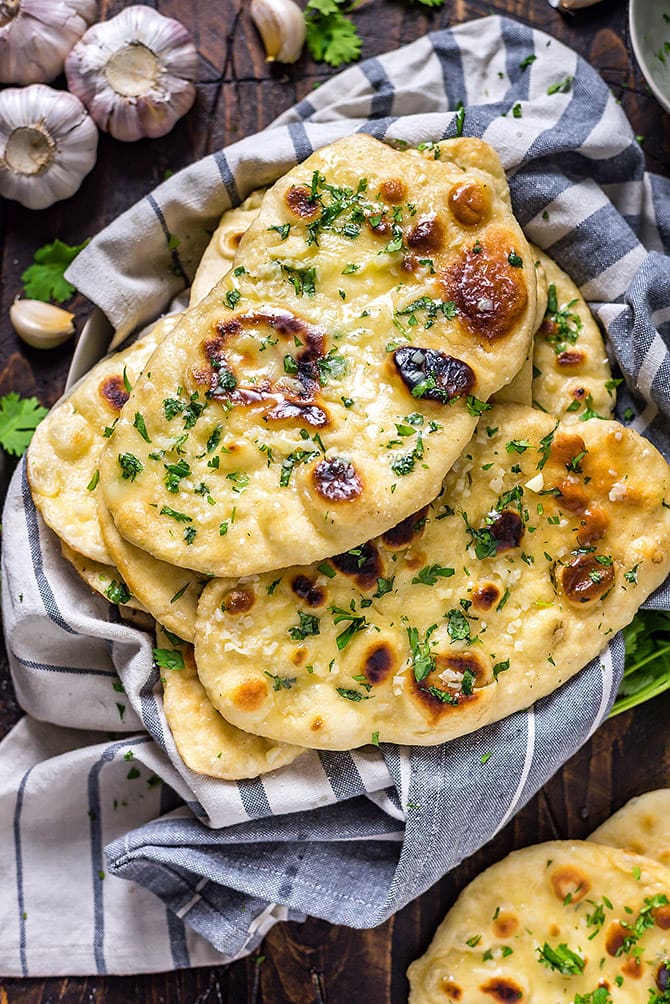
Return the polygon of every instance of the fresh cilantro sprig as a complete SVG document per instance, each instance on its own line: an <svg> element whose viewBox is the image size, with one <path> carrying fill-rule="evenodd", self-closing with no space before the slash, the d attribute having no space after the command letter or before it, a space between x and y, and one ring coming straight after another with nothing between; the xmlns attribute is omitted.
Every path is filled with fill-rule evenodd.
<svg viewBox="0 0 670 1004"><path fill-rule="evenodd" d="M47 409L41 406L35 397L21 398L18 393L11 392L0 399L0 444L7 453L17 456L21 456L29 445L36 427L47 414Z"/></svg>
<svg viewBox="0 0 670 1004"><path fill-rule="evenodd" d="M623 631L626 653L624 675L615 703L610 713L611 717L628 710L670 689L670 613L662 611L641 610ZM636 574L631 574L627 588L635 588Z"/></svg>
<svg viewBox="0 0 670 1004"><path fill-rule="evenodd" d="M21 277L25 293L28 298L46 301L64 302L71 298L76 288L64 278L64 273L73 260L88 243L88 239L78 245L71 246L57 238L53 243L45 245L35 252L33 264L24 271Z"/></svg>
<svg viewBox="0 0 670 1004"><path fill-rule="evenodd" d="M353 4L348 0L309 0L305 12L307 46L311 55L316 61L323 62L335 67L355 61L361 56L362 41L357 28L347 15L352 10Z"/></svg>

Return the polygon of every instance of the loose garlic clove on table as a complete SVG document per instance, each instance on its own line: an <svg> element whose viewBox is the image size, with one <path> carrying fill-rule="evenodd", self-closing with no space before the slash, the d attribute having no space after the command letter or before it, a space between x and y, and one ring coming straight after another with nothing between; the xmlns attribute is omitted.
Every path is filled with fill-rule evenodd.
<svg viewBox="0 0 670 1004"><path fill-rule="evenodd" d="M122 141L134 141L144 137L156 138L165 135L194 103L196 92L193 82L198 72L199 58L190 33L179 21L165 17L147 6L130 6L110 20L92 26L73 48L66 61L66 72L69 89L81 99L101 129Z"/></svg>
<svg viewBox="0 0 670 1004"><path fill-rule="evenodd" d="M63 343L74 334L74 314L52 304L37 300L17 299L10 308L9 313L11 323L16 333L26 344L39 349L53 348Z"/></svg>
<svg viewBox="0 0 670 1004"><path fill-rule="evenodd" d="M97 16L97 0L0 0L0 83L26 84L50 81L63 71L65 58L75 43Z"/></svg>
<svg viewBox="0 0 670 1004"><path fill-rule="evenodd" d="M65 91L57 91L42 84L35 84L24 88L10 88L0 91L0 195L17 201L31 209L43 209L74 194L95 164L98 138L96 126L79 99Z"/></svg>
<svg viewBox="0 0 670 1004"><path fill-rule="evenodd" d="M306 27L304 13L293 0L252 0L250 8L251 17L262 39L266 52L267 60L285 63L295 63L300 56L306 39Z"/></svg>

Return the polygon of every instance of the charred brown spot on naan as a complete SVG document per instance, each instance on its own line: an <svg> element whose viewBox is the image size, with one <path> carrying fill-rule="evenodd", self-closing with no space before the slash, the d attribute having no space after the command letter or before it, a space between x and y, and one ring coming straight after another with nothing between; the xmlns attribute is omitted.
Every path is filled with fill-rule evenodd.
<svg viewBox="0 0 670 1004"><path fill-rule="evenodd" d="M640 979L643 972L640 959L637 957L628 957L621 967L621 972L630 978L636 979Z"/></svg>
<svg viewBox="0 0 670 1004"><path fill-rule="evenodd" d="M497 977L490 980L479 988L483 993L489 995L503 1004L508 1004L508 1002L517 1002L523 1000L523 991L516 983L511 980L504 977Z"/></svg>
<svg viewBox="0 0 670 1004"><path fill-rule="evenodd" d="M396 654L386 641L373 646L366 655L362 667L362 672L371 685L381 684L390 674L394 672L398 662Z"/></svg>
<svg viewBox="0 0 670 1004"><path fill-rule="evenodd" d="M399 178L391 178L381 182L380 187L380 193L384 200L392 204L400 204L406 197L407 193L407 189L403 180Z"/></svg>
<svg viewBox="0 0 670 1004"><path fill-rule="evenodd" d="M409 248L413 251L435 254L443 248L445 243L445 237L444 228L440 220L434 214L422 218L417 222L407 236L406 241Z"/></svg>
<svg viewBox="0 0 670 1004"><path fill-rule="evenodd" d="M304 646L297 649L292 653L291 660L295 666L302 666L306 662L307 656L307 651Z"/></svg>
<svg viewBox="0 0 670 1004"><path fill-rule="evenodd" d="M291 587L294 593L303 600L310 607L314 608L323 606L326 600L326 591L322 586L318 585L311 579L305 575L302 574L295 577L291 583Z"/></svg>
<svg viewBox="0 0 670 1004"><path fill-rule="evenodd" d="M392 357L397 371L411 395L419 389L421 398L446 404L470 392L474 387L476 378L473 370L467 363L438 350L416 346L402 346L394 351Z"/></svg>
<svg viewBox="0 0 670 1004"><path fill-rule="evenodd" d="M591 546L606 536L610 523L610 519L608 515L602 507L596 504L592 504L585 510L583 518L581 522L581 526L577 533L577 541L581 547L587 547Z"/></svg>
<svg viewBox="0 0 670 1004"><path fill-rule="evenodd" d="M234 704L240 709L248 712L258 710L263 704L267 697L268 689L265 681L259 678L253 678L245 681L236 687L231 696Z"/></svg>
<svg viewBox="0 0 670 1004"><path fill-rule="evenodd" d="M229 591L224 598L222 608L228 613L232 615L239 615L247 612L252 609L256 598L253 589L248 588L244 589L234 589Z"/></svg>
<svg viewBox="0 0 670 1004"><path fill-rule="evenodd" d="M452 265L443 277L445 298L454 302L458 308L460 321L471 334L490 342L503 337L511 331L527 306L528 294L523 267L514 267L509 259L516 260L513 239L506 231L499 228L488 232L486 236L462 253L459 260Z"/></svg>
<svg viewBox="0 0 670 1004"><path fill-rule="evenodd" d="M310 726L310 730L314 732L321 730L325 724L323 719L319 715L313 719Z"/></svg>
<svg viewBox="0 0 670 1004"><path fill-rule="evenodd" d="M575 368L581 366L584 362L586 358L585 353L578 349L574 349L570 350L565 350L558 355L556 361L557 365L561 368Z"/></svg>
<svg viewBox="0 0 670 1004"><path fill-rule="evenodd" d="M500 913L493 922L493 931L497 938L506 938L511 936L517 929L519 925L519 921L516 915L509 913Z"/></svg>
<svg viewBox="0 0 670 1004"><path fill-rule="evenodd" d="M447 997L453 1001L461 1001L463 996L462 988L456 984L448 977L442 977L440 987L442 991Z"/></svg>
<svg viewBox="0 0 670 1004"><path fill-rule="evenodd" d="M477 180L467 179L454 185L450 190L447 197L448 206L455 219L463 226L471 227L483 223L491 213L491 197L488 188Z"/></svg>
<svg viewBox="0 0 670 1004"><path fill-rule="evenodd" d="M342 573L350 577L360 589L367 590L372 588L376 585L378 577L382 576L383 568L381 557L377 548L371 541L349 551L332 557L329 561Z"/></svg>
<svg viewBox="0 0 670 1004"><path fill-rule="evenodd" d="M590 555L579 555L568 565L563 568L561 576L562 589L567 599L571 602L579 604L591 603L601 598L611 589L615 578L613 565L599 562L596 556Z"/></svg>
<svg viewBox="0 0 670 1004"><path fill-rule="evenodd" d="M285 194L285 200L287 206L293 215L299 218L308 220L313 219L319 215L321 211L318 200L313 197L311 189L304 185L295 185L288 188Z"/></svg>
<svg viewBox="0 0 670 1004"><path fill-rule="evenodd" d="M496 542L496 552L511 550L519 546L524 534L524 527L522 519L518 512L511 510L505 510L495 516L489 526L490 531Z"/></svg>
<svg viewBox="0 0 670 1004"><path fill-rule="evenodd" d="M487 582L479 585L475 588L472 594L472 601L473 605L477 610L484 611L490 610L495 603L499 600L501 594L498 586L493 583Z"/></svg>
<svg viewBox="0 0 670 1004"><path fill-rule="evenodd" d="M381 539L384 545L391 550L399 550L407 547L419 539L425 529L429 507L425 507L418 512L407 517L394 527L383 534Z"/></svg>
<svg viewBox="0 0 670 1004"><path fill-rule="evenodd" d="M99 391L101 398L115 411L120 412L129 397L129 393L126 387L122 376L112 376L107 378L100 384Z"/></svg>
<svg viewBox="0 0 670 1004"><path fill-rule="evenodd" d="M297 420L322 429L330 424L328 412L317 400L320 390L318 363L325 355L325 332L294 314L276 311L258 311L250 314L238 315L217 323L215 336L205 340L202 344L207 368L193 371L196 381L207 384L209 396L217 400L228 400L232 405L269 407L263 417L265 421ZM265 328L287 340L293 347L298 340L302 345L294 357L296 374L289 379L283 372L277 379L262 373L257 382L248 386L241 383L231 360L234 351L241 352L236 342L247 330L261 331ZM254 365L254 356L248 352L243 354L248 368ZM269 355L260 365L267 367L271 359Z"/></svg>
<svg viewBox="0 0 670 1004"><path fill-rule="evenodd" d="M556 897L563 903L569 897L568 902L577 903L586 896L591 887L591 883L585 874L577 868L570 866L562 866L554 871L550 876L550 881Z"/></svg>
<svg viewBox="0 0 670 1004"><path fill-rule="evenodd" d="M564 434L558 433L555 437L551 445L547 473L555 467L562 471L568 469L568 465L574 461L574 458L586 453L586 447L584 441L581 436L574 434ZM583 455L579 466L583 466L586 457Z"/></svg>
<svg viewBox="0 0 670 1004"><path fill-rule="evenodd" d="M444 715L455 712L457 708L476 701L478 697L476 690L486 677L486 670L477 654L473 652L454 652L435 655L435 667L427 677L421 681L417 681L411 670L408 675L413 694L422 708L426 718L431 724L440 720ZM461 686L456 688L443 682L442 674L450 671L463 679L466 673L471 674L472 680L469 694Z"/></svg>
<svg viewBox="0 0 670 1004"><path fill-rule="evenodd" d="M662 929L666 930L670 929L670 905L660 905L652 909L651 913L657 926Z"/></svg>
<svg viewBox="0 0 670 1004"><path fill-rule="evenodd" d="M667 990L670 986L670 958L662 962L657 971L655 978L657 987L661 990Z"/></svg>
<svg viewBox="0 0 670 1004"><path fill-rule="evenodd" d="M363 480L352 463L342 458L336 457L323 460L316 464L312 472L312 479L317 493L328 502L337 503L354 501L363 494Z"/></svg>

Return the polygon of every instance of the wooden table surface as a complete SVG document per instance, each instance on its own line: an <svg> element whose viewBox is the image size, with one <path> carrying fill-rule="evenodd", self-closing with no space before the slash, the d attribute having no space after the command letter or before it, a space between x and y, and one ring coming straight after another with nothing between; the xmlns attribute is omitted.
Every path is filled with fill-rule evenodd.
<svg viewBox="0 0 670 1004"><path fill-rule="evenodd" d="M399 1004L407 999L406 965L425 950L434 930L460 889L484 868L517 847L549 838L583 837L634 794L670 783L670 692L650 703L608 722L491 843L381 927L370 931L354 931L316 920L275 926L257 955L229 966L137 977L0 980L0 1004L47 1004L161 1002L169 1004ZM7 309L21 288L20 276L39 246L58 237L74 244L95 233L161 181L166 170L176 171L201 156L256 131L334 72L305 56L292 67L267 65L244 0L150 0L148 5L182 20L194 35L202 61L196 106L166 138L124 145L102 134L97 164L75 197L42 212L31 212L12 202L0 204L0 395L14 390L51 405L60 395L71 356L71 345L43 353L22 346L9 325ZM627 26L627 3L610 0L571 16L559 14L544 0L447 0L441 9L431 10L399 0L369 0L355 16L364 40L364 58L412 41L426 32L492 13L510 14L563 40L598 68L627 113L636 134L642 136L648 169L670 175L670 119L652 98L632 55ZM19 719L4 652L0 666L0 737ZM128 0L98 0L103 15L111 16L130 4ZM74 300L80 327L89 307L80 296Z"/></svg>

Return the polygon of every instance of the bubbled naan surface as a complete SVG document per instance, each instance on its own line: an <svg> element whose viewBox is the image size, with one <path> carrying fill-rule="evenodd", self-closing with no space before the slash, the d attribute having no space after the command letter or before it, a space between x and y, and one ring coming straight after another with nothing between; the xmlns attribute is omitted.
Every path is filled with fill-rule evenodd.
<svg viewBox="0 0 670 1004"><path fill-rule="evenodd" d="M98 498L99 518L103 539L116 565L132 593L161 625L187 642L193 642L197 603L206 580L194 572L171 565L154 558L149 554L124 540L118 532L104 502Z"/></svg>
<svg viewBox="0 0 670 1004"><path fill-rule="evenodd" d="M540 407L565 420L578 421L591 411L604 418L609 418L613 412L616 398L610 365L601 332L587 304L575 283L548 255L534 247L533 254L544 270L550 301L543 321L534 338L533 362L534 366L533 399ZM555 307L550 300L555 297Z"/></svg>
<svg viewBox="0 0 670 1004"><path fill-rule="evenodd" d="M608 1004L648 1004L651 989L660 995L670 973L662 963L670 960L670 871L654 861L616 849L583 842L554 841L517 851L479 875L463 892L439 928L426 954L409 967L410 1004L492 1004L511 1001L520 1004L570 1004L579 998L592 1004L594 991L601 986L609 988ZM540 957L546 946L553 951L564 945L569 951L567 973L544 965ZM623 943L641 917L650 924L633 943Z"/></svg>
<svg viewBox="0 0 670 1004"><path fill-rule="evenodd" d="M201 679L214 705L233 723L252 732L318 748L347 749L369 742L376 733L380 741L431 745L465 734L529 705L554 690L596 656L612 633L630 621L639 605L667 576L670 552L670 468L650 443L616 423L597 420L562 427L542 411L501 404L484 415L476 434L448 475L439 498L388 534L326 562L234 580L213 580L202 592L196 625L196 658Z"/></svg>
<svg viewBox="0 0 670 1004"><path fill-rule="evenodd" d="M617 847L652 858L670 869L670 789L665 788L648 792L632 799L592 833L588 839L597 843Z"/></svg>
<svg viewBox="0 0 670 1004"><path fill-rule="evenodd" d="M27 455L27 475L34 502L48 526L71 548L86 557L105 565L115 564L101 537L97 508L98 485L89 490L89 485L94 484L101 451L107 442L104 433L118 418L129 395L126 384L132 386L161 339L176 325L177 317L171 316L159 320L150 331L126 350L104 359L79 381L68 395L52 409L35 431Z"/></svg>
<svg viewBox="0 0 670 1004"><path fill-rule="evenodd" d="M260 213L242 240L234 267L201 304L191 309L154 357L150 373L137 383L102 460L100 485L121 536L165 561L220 576L259 571L333 554L388 528L434 497L444 476L471 435L476 420L465 405L467 393L484 400L519 371L530 345L536 302L534 269L525 239L490 175L451 161L448 140L435 150L399 152L360 134L323 149L280 179L264 198ZM425 418L427 434L407 440L396 429L416 410ZM144 418L151 442L145 442L134 425L138 414ZM347 209L336 215L333 206L346 186ZM184 474L176 485L169 469L179 465Z"/></svg>
<svg viewBox="0 0 670 1004"><path fill-rule="evenodd" d="M230 269L244 234L258 214L264 192L260 190L251 193L238 207L225 211L202 257L193 280L190 293L189 305L193 306L203 300L225 273Z"/></svg>
<svg viewBox="0 0 670 1004"><path fill-rule="evenodd" d="M226 722L213 707L198 679L191 645L182 645L177 650L159 626L157 632L157 647L182 655L183 669L162 668L163 699L165 715L179 753L187 766L197 773L227 780L253 778L293 762L304 750L284 744L273 742L245 733Z"/></svg>

